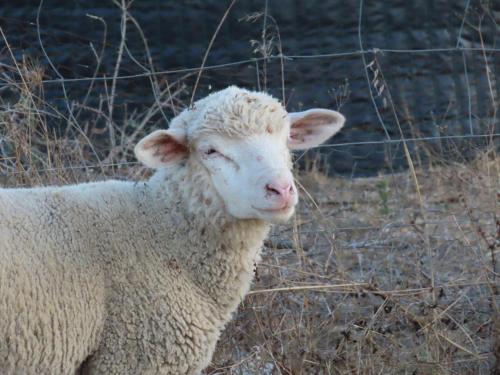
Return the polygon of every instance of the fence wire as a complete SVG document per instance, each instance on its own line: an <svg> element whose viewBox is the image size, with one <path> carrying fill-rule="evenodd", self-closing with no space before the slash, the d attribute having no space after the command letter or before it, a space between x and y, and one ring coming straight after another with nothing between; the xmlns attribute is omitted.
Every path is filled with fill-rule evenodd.
<svg viewBox="0 0 500 375"><path fill-rule="evenodd" d="M53 84L100 81L127 80L141 78L147 78L156 76L182 74L187 73L197 73L201 70L206 71L221 69L242 65L253 64L264 61L268 61L284 59L289 61L303 59L336 58L354 56L361 56L369 54L391 53L396 54L450 53L451 52L483 52L496 53L500 52L500 48L480 47L465 47L460 46L456 47L427 49L398 49L376 48L343 52L324 53L303 55L297 54L279 54L262 57L257 57L218 64L208 65L201 67L195 67L171 69L151 72L145 72L134 74L111 76L45 79L40 82L44 84ZM11 85L22 85L23 81L9 81L0 83L0 87ZM4 68L11 68L7 64L1 63Z"/></svg>
<svg viewBox="0 0 500 375"><path fill-rule="evenodd" d="M496 53L500 52L500 48L484 47L468 47L463 45L461 38L470 4L470 0L466 2L462 19L455 46L443 48L401 49L381 48L364 48L362 25L364 0L359 0L358 25L357 29L359 46L358 50L312 54L286 54L282 53L261 57L256 57L212 65L204 65L197 67L180 68L156 71L148 71L134 74L68 78L61 77L52 79L43 79L39 82L45 85L61 84L64 89L66 84L86 82L115 82L119 80L127 80L156 77L168 75L182 74L223 69L238 66L278 60L287 61L299 60L330 59L359 56L363 62L367 86L372 104L380 124L384 131L385 139L369 141L344 142L323 144L315 147L319 149L329 149L357 146L398 144L403 143L444 141L472 139L495 139L500 136L500 132L494 130L490 133L474 134L472 123L471 95L465 53L469 52ZM468 118L470 126L470 134L445 135L422 137L406 137L392 138L380 113L373 90L373 83L370 78L365 55L390 54L426 54L428 53L462 53L464 68L464 77L467 89L468 109ZM43 173L67 169L69 170L103 168L130 166L140 164L133 161L98 163L35 169L29 169L29 172ZM7 167L6 162L15 161L15 157L8 156L0 158L0 163L4 165L4 172L9 169L8 174L18 174L27 173L27 171L17 171L14 166ZM26 83L22 80L8 79L4 76L0 81L0 88L14 85L20 87ZM17 72L14 68L2 62L0 66L7 70ZM42 43L39 27L38 14L37 19L38 36L40 44ZM55 69L49 57L45 54L50 66ZM41 2L38 11L40 13L43 2ZM0 137L0 146L3 141Z"/></svg>

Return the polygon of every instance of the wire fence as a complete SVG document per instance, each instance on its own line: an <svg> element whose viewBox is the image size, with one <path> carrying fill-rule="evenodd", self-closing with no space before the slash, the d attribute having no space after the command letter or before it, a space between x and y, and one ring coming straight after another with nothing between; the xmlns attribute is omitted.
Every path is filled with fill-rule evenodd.
<svg viewBox="0 0 500 375"><path fill-rule="evenodd" d="M455 46L443 48L399 49L381 48L364 48L363 27L364 0L359 0L358 26L357 30L359 49L350 51L312 54L284 54L280 48L279 53L224 63L194 67L154 71L150 70L135 74L119 74L84 77L68 78L62 77L44 50L40 30L39 18L43 2L40 3L37 15L37 22L38 38L47 60L51 68L60 78L40 80L41 85L46 86L60 84L67 100L66 84L79 83L109 82L114 85L117 81L133 80L140 78L150 79L154 77L192 73L200 75L204 72L213 71L234 67L279 61L334 59L346 57L361 57L366 81L366 89L369 93L371 102L380 126L384 133L384 139L341 142L332 142L318 146L317 149L327 149L346 148L360 146L376 146L397 145L403 143L434 142L466 140L483 140L491 142L495 142L500 135L495 114L488 132L475 132L473 124L472 98L465 53L497 54L500 49L486 46L474 47L463 45L461 38L465 23L466 16L470 6L470 0L466 2L460 27ZM397 138L389 131L386 122L380 112L380 106L377 102L377 88L374 83L374 79L370 75L369 64L366 59L367 55L374 56L388 54L430 54L443 54L458 53L463 54L463 69L467 90L469 132L461 134L445 134L433 136L405 136L402 131L394 108L394 116L399 130ZM91 164L73 165L57 167L32 169L32 171L39 173L50 172L62 169L76 170L77 169L119 167L137 165L135 161L121 161L119 162L99 162ZM22 80L4 79L0 84L0 88L11 86L21 87L27 83ZM7 71L15 72L20 69L15 62L11 65L2 63L2 67ZM4 156L0 160L4 162L15 160L12 156ZM15 174L26 173L23 171L16 171L9 168L9 173ZM67 103L69 113L68 120L73 120L72 113ZM2 31L5 44L9 47L6 37ZM116 94L112 92L112 100ZM158 101L157 106L162 106ZM211 51L209 47L207 54Z"/></svg>

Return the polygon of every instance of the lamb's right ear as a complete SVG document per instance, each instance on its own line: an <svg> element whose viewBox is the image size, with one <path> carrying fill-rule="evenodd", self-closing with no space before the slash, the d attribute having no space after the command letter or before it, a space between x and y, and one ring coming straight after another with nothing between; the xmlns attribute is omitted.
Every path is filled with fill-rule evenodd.
<svg viewBox="0 0 500 375"><path fill-rule="evenodd" d="M137 159L150 168L160 168L177 162L187 157L189 150L186 141L186 137L182 130L178 129L170 129L168 130L157 130L142 139L135 147L134 151Z"/></svg>

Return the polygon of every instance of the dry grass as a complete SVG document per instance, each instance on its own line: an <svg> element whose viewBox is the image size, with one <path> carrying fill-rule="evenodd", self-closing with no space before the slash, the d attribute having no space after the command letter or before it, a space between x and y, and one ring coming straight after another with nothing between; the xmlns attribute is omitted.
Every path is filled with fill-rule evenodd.
<svg viewBox="0 0 500 375"><path fill-rule="evenodd" d="M500 374L499 254L500 239L500 157L492 149L481 152L475 160L458 164L444 164L416 167L405 173L368 178L329 178L313 170L297 178L302 188L302 201L292 224L275 228L266 246L262 264L257 267L255 284L221 338L208 374ZM42 72L32 61L24 60L7 69L3 79L15 100L0 103L0 185L13 187L76 183L107 178L143 179L148 173L133 160L131 149L146 130L161 126L157 115L168 109L176 114L182 105L179 98L187 92L182 82L152 81L156 102L143 113L133 113L117 120L113 113L114 95L103 97L96 107L69 102L63 112L43 101ZM57 128L47 126L55 119L60 124ZM126 2L120 5L126 13Z"/></svg>

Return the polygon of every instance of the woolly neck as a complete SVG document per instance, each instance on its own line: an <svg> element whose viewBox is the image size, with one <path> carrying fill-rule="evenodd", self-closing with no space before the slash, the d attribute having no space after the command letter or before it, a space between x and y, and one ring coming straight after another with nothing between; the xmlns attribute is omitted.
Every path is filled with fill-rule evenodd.
<svg viewBox="0 0 500 375"><path fill-rule="evenodd" d="M200 290L214 300L223 319L228 319L249 289L253 278L255 265L259 263L262 244L270 229L270 224L258 219L238 219L231 216L226 212L224 203L213 188L207 172L200 165L188 160L159 170L151 177L149 185L159 205L165 206L165 210L180 217L175 223L177 234L176 240L182 243L175 255L177 261Z"/></svg>

